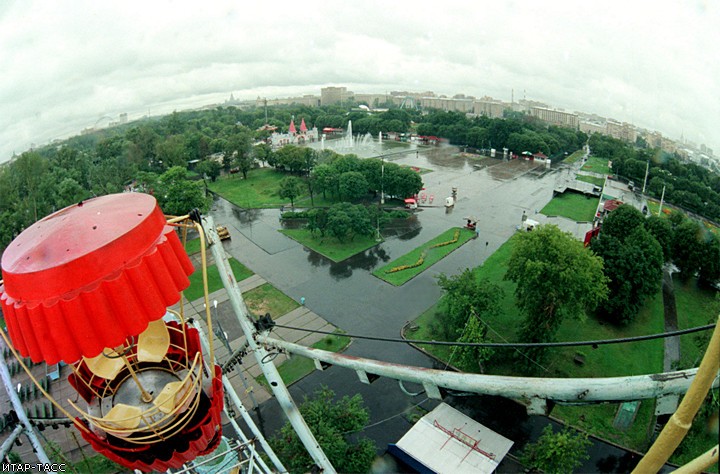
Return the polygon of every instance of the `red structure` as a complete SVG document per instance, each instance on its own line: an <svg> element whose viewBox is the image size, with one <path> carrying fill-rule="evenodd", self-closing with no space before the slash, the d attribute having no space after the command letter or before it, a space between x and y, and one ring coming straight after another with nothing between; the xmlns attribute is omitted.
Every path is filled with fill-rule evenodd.
<svg viewBox="0 0 720 474"><path fill-rule="evenodd" d="M50 364L65 361L74 369L68 380L88 406L85 410L70 402L80 415L74 422L83 437L99 452L127 468L148 471L175 468L214 449L221 438L220 415L223 405L221 370L217 365L208 377L204 372L198 332L183 321L162 321L168 307L180 301L180 292L188 286L193 267L173 227L168 224L153 196L137 193L123 193L95 198L66 208L39 221L20 234L6 249L1 264L4 283L0 288L0 301L13 345L21 355Z"/></svg>
<svg viewBox="0 0 720 474"><path fill-rule="evenodd" d="M301 133L305 133L308 130L304 120L304 118L301 119L300 131Z"/></svg>

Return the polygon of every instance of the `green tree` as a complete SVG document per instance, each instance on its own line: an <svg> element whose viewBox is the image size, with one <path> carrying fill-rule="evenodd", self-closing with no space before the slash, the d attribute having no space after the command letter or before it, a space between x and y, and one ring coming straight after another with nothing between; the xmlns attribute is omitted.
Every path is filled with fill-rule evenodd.
<svg viewBox="0 0 720 474"><path fill-rule="evenodd" d="M444 292L439 314L439 323L433 330L443 337L454 341L465 342L486 342L487 326L481 322L486 317L498 314L501 300L504 294L503 289L486 279L478 280L471 270L465 269L461 274L448 277L442 273L438 277L438 284ZM464 367L475 368L481 365L493 355L492 349L479 347L457 347L456 352L456 358Z"/></svg>
<svg viewBox="0 0 720 474"><path fill-rule="evenodd" d="M328 164L320 164L313 169L312 174L315 178L315 185L316 189L322 192L324 198L327 198L327 192L334 193L336 192L338 186L339 174L335 168Z"/></svg>
<svg viewBox="0 0 720 474"><path fill-rule="evenodd" d="M626 324L634 320L647 298L654 295L659 291L662 279L662 269L664 260L662 250L656 239L644 228L640 226L634 228L631 234L624 239L602 233L598 238L592 240L592 249L603 259L605 275L609 278L609 296L607 302L597 308L597 312L600 317L614 323ZM611 220L613 213L606 220Z"/></svg>
<svg viewBox="0 0 720 474"><path fill-rule="evenodd" d="M321 237L324 237L327 229L327 225L328 213L326 209L322 208L316 208L309 210L307 215L308 217L307 229L314 234L319 232Z"/></svg>
<svg viewBox="0 0 720 474"><path fill-rule="evenodd" d="M707 237L700 247L700 262L698 274L698 279L700 283L709 286L720 280L720 239L712 234L708 233Z"/></svg>
<svg viewBox="0 0 720 474"><path fill-rule="evenodd" d="M334 205L328 210L327 221L327 231L341 242L343 242L346 238L352 234L353 228L352 218L348 214L345 207L340 205Z"/></svg>
<svg viewBox="0 0 720 474"><path fill-rule="evenodd" d="M366 207L360 204L354 205L347 203L341 203L335 206L344 207L346 214L351 218L351 232L352 230L351 240L356 235L363 235L370 236L374 235L376 230L373 225L370 214Z"/></svg>
<svg viewBox="0 0 720 474"><path fill-rule="evenodd" d="M277 160L276 168L285 169L293 173L299 173L307 167L306 151L304 151L309 149L299 147L295 145L285 145L274 153Z"/></svg>
<svg viewBox="0 0 720 474"><path fill-rule="evenodd" d="M703 239L703 230L697 222L687 218L683 218L681 222L674 228L673 253L673 263L679 268L681 279L687 279L693 276L700 268L702 256L701 252Z"/></svg>
<svg viewBox="0 0 720 474"><path fill-rule="evenodd" d="M74 179L67 177L57 184L56 195L56 208L63 208L86 199L90 196L87 190L83 189L81 185Z"/></svg>
<svg viewBox="0 0 720 474"><path fill-rule="evenodd" d="M565 427L559 433L554 433L551 425L547 425L543 430L542 434L535 443L528 444L523 451L520 459L524 466L542 471L549 474L571 474L575 468L581 466L583 461L590 458L586 451L592 444L586 433L579 432L569 427Z"/></svg>
<svg viewBox="0 0 720 474"><path fill-rule="evenodd" d="M253 146L253 153L257 161L261 163L270 162L270 156L274 153L270 145L266 143L260 143L260 144Z"/></svg>
<svg viewBox="0 0 720 474"><path fill-rule="evenodd" d="M496 315L499 310L499 303L504 294L501 288L485 279L478 280L473 272L469 269L465 269L461 274L448 277L444 274L438 275L438 284L444 293L440 308L440 335L451 340L457 340L461 335L468 319L473 316L480 318L487 316Z"/></svg>
<svg viewBox="0 0 720 474"><path fill-rule="evenodd" d="M213 183L218 178L222 169L222 165L216 161L212 160L202 160L196 167L196 171L201 175L207 176Z"/></svg>
<svg viewBox="0 0 720 474"><path fill-rule="evenodd" d="M667 219L657 216L650 216L645 221L645 227L650 233L657 240L661 247L663 252L664 261L670 261L672 257L673 229L670 223Z"/></svg>
<svg viewBox="0 0 720 474"><path fill-rule="evenodd" d="M247 179L247 172L255 165L255 157L252 151L251 136L248 130L244 128L231 136L227 143L226 156L231 157L230 162L231 166L238 169L243 175L243 179Z"/></svg>
<svg viewBox="0 0 720 474"><path fill-rule="evenodd" d="M352 442L349 434L360 430L369 422L369 414L363 403L362 397L358 394L352 397L346 396L339 400L335 400L335 393L327 387L321 387L311 399L306 396L304 401L300 406L300 412L330 461L338 472L357 473L364 473L369 471L371 463L375 458L376 445L368 438L352 436ZM271 445L290 472L310 472L314 470L314 463L289 422L283 426L278 434L269 440Z"/></svg>
<svg viewBox="0 0 720 474"><path fill-rule="evenodd" d="M368 193L368 183L363 174L356 171L349 171L341 174L339 178L339 185L340 193L343 199L350 201L358 199Z"/></svg>
<svg viewBox="0 0 720 474"><path fill-rule="evenodd" d="M301 195L303 188L302 180L293 176L284 177L280 182L279 196L286 199L290 199L292 208L294 208L294 199Z"/></svg>
<svg viewBox="0 0 720 474"><path fill-rule="evenodd" d="M162 140L158 141L155 150L158 163L162 163L159 169L167 169L176 166L188 167L187 166L189 154L185 146L184 138L180 135L172 135Z"/></svg>
<svg viewBox="0 0 720 474"><path fill-rule="evenodd" d="M155 195L163 212L170 215L184 215L196 208L203 212L208 210L210 202L206 196L202 182L198 181L191 181L187 170L180 166L176 166L169 169L158 178L157 185L159 188Z"/></svg>
<svg viewBox="0 0 720 474"><path fill-rule="evenodd" d="M518 333L522 342L549 342L553 340L558 328L567 315L582 320L586 314L607 298L607 279L604 275L602 259L594 255L569 233L563 232L555 225L541 225L531 232L518 234L509 262L505 278L518 284L515 291L517 307L526 315ZM527 351L533 358L541 358L544 354L543 348L534 348Z"/></svg>
<svg viewBox="0 0 720 474"><path fill-rule="evenodd" d="M392 196L403 198L417 194L422 187L422 180L419 174L411 169L406 167L401 167L394 163L386 163L383 181L385 193Z"/></svg>
<svg viewBox="0 0 720 474"><path fill-rule="evenodd" d="M633 232L636 228L645 226L645 218L642 213L632 206L627 204L623 204L613 211L604 221L602 225L602 235L615 237L623 240Z"/></svg>

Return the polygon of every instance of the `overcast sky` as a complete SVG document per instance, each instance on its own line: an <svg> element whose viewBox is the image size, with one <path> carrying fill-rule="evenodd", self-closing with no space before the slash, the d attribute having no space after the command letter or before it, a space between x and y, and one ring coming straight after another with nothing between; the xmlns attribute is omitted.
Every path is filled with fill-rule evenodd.
<svg viewBox="0 0 720 474"><path fill-rule="evenodd" d="M720 155L720 9L717 1L497 1L487 2L321 1L213 1L196 2L136 1L11 1L0 2L0 161L54 138L64 138L126 111L131 119L220 102L233 93L236 98L281 97L318 92L324 85L344 85L355 92L432 91L450 96L459 93L509 100L513 88L516 100L523 96L565 109L594 113L659 131L670 138L705 143Z"/></svg>

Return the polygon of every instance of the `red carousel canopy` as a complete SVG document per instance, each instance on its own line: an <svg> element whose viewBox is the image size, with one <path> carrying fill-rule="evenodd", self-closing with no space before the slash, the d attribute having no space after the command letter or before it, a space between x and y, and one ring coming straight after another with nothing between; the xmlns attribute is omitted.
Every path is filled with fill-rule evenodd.
<svg viewBox="0 0 720 474"><path fill-rule="evenodd" d="M125 193L99 197L68 207L42 219L21 233L5 250L0 263L4 282L0 287L0 301L11 339L19 352L36 362L45 361L51 365L61 360L71 363L83 356L94 357L106 347L117 347L128 337L139 334L153 321L163 317L167 307L179 301L179 292L188 287L193 267L172 227L168 225L154 197L139 193Z"/></svg>

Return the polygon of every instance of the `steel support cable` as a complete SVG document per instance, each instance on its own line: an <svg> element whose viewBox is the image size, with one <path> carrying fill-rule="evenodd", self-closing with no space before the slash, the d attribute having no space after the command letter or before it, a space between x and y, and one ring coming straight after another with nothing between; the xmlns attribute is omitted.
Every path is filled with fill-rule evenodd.
<svg viewBox="0 0 720 474"><path fill-rule="evenodd" d="M359 339L372 340L384 342L406 343L429 345L448 346L509 348L514 347L559 347L592 346L637 342L683 335L712 329L716 326L710 323L709 325L701 326L680 330L641 336L637 336L622 338L585 341L552 342L540 343L502 343L480 342L481 343L424 340L371 336L342 333L343 336ZM285 325L274 324L274 327L328 335L339 335L335 332L309 329Z"/></svg>

